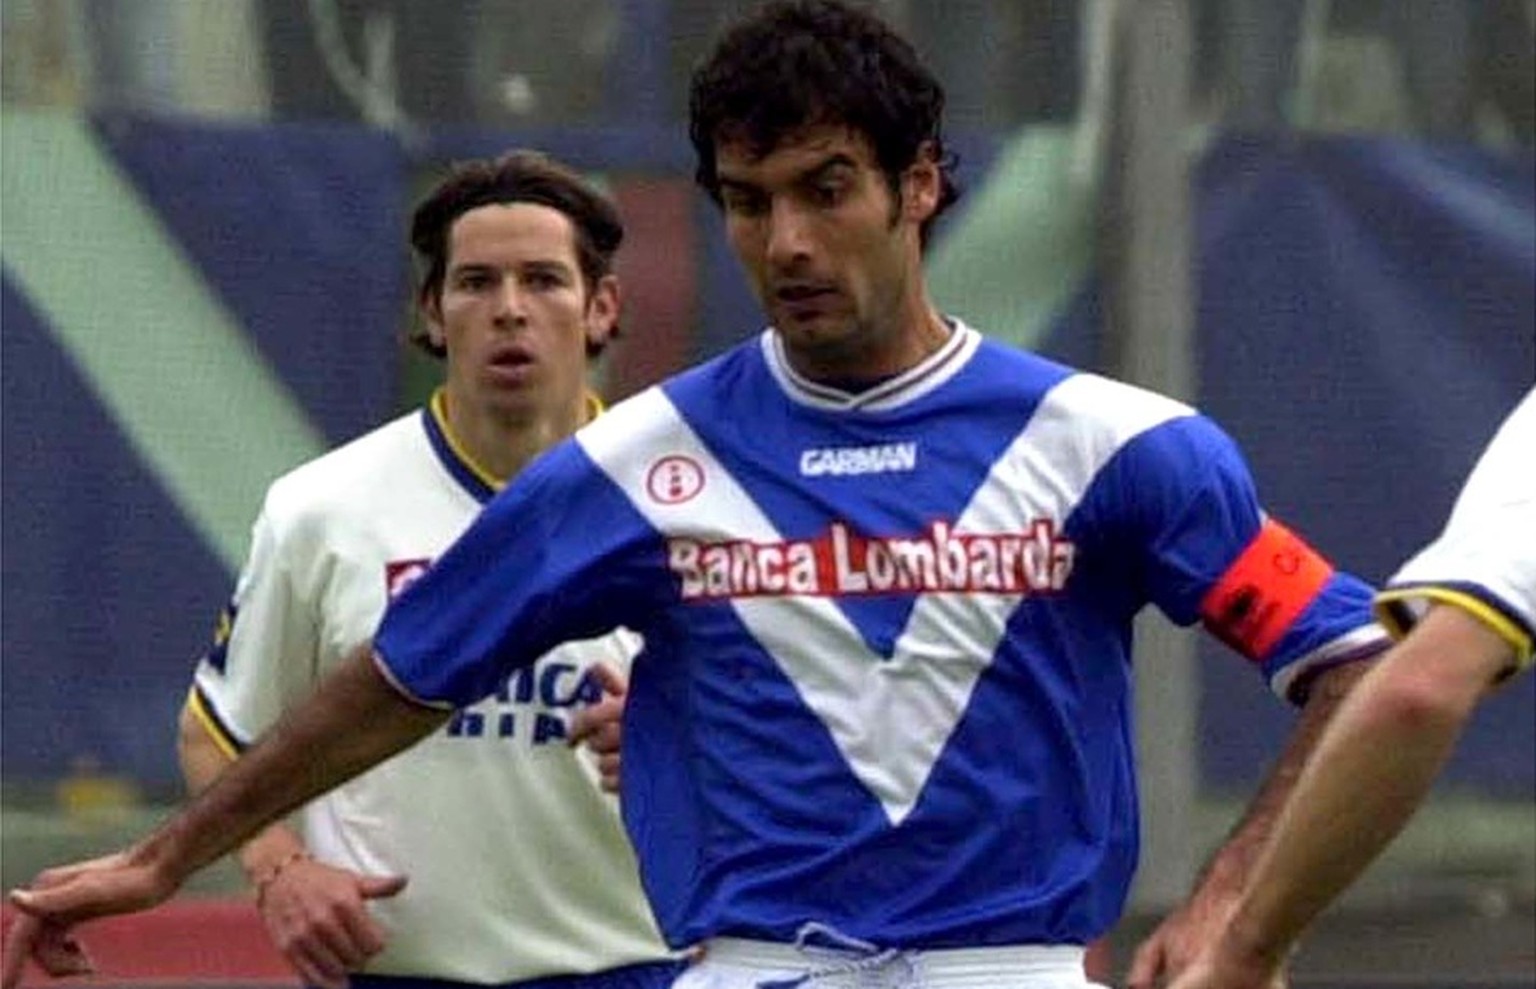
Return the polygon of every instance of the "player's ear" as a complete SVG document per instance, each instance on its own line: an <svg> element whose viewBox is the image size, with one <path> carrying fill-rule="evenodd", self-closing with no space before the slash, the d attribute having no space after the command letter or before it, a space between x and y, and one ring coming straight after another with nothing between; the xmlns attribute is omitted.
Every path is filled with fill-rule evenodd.
<svg viewBox="0 0 1536 989"><path fill-rule="evenodd" d="M585 324L586 340L589 350L599 350L611 340L617 329L621 306L621 291L617 276L610 274L602 277L595 285L588 303Z"/></svg>
<svg viewBox="0 0 1536 989"><path fill-rule="evenodd" d="M932 142L926 142L919 148L916 158L903 174L902 183L903 202L902 207L907 219L920 224L933 216L940 199L942 183L941 171L935 157Z"/></svg>
<svg viewBox="0 0 1536 989"><path fill-rule="evenodd" d="M422 291L418 297L418 307L421 318L426 328L428 341L436 348L446 348L446 335L443 323L440 295L428 289Z"/></svg>

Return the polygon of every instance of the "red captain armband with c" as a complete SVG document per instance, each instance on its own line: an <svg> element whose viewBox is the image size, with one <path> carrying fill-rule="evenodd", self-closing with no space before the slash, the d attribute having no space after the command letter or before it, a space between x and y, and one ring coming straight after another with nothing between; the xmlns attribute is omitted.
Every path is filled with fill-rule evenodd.
<svg viewBox="0 0 1536 989"><path fill-rule="evenodd" d="M1201 618L1208 629L1229 646L1254 661L1263 661L1323 588L1335 568L1294 533L1276 521L1266 518L1257 534L1201 601Z"/></svg>

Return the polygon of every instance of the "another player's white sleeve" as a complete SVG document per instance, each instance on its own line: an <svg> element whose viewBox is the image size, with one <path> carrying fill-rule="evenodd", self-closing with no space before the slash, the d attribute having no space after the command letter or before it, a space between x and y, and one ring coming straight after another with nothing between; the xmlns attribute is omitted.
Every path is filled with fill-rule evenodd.
<svg viewBox="0 0 1536 989"><path fill-rule="evenodd" d="M277 719L286 706L313 688L316 675L317 625L312 598L295 585L292 538L286 538L270 497L253 527L252 546L231 600L220 619L213 646L198 664L190 704L223 749L232 754L248 745Z"/></svg>
<svg viewBox="0 0 1536 989"><path fill-rule="evenodd" d="M1406 563L1376 598L1378 613L1394 634L1403 635L1433 602L1454 605L1482 620L1510 643L1521 666L1530 664L1536 647L1536 466L1536 393L1530 392L1505 421L1467 480L1441 536Z"/></svg>

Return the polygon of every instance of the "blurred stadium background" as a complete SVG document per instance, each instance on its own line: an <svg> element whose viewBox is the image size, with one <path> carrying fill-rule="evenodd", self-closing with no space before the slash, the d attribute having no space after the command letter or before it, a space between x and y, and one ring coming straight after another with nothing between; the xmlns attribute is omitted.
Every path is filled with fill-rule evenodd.
<svg viewBox="0 0 1536 989"><path fill-rule="evenodd" d="M683 123L688 69L717 27L747 0L4 0L0 60L3 443L0 590L0 879L10 887L49 863L116 846L177 800L173 726L192 665L230 588L264 485L280 472L419 400L433 373L400 345L410 318L405 221L414 198L448 160L526 145L552 151L603 178L627 215L625 336L604 367L604 389L616 399L756 331L759 317L692 176ZM1344 565L1378 581L1435 531L1475 454L1536 374L1536 3L1523 0L885 0L877 5L908 30L951 88L950 128L968 197L940 230L929 261L941 303L992 334L1191 399L1226 425L1248 452L1268 504ZM1526 675L1486 706L1426 813L1309 939L1296 964L1298 987L1536 986L1536 678ZM1119 966L1136 934L1183 891L1265 768L1290 719L1238 659L1154 618L1145 625L1139 662L1146 854L1131 916L1113 940ZM232 869L214 869L188 895L202 921L172 912L145 943L246 965L208 917L250 932ZM163 969L147 976L277 978L257 963L242 971Z"/></svg>

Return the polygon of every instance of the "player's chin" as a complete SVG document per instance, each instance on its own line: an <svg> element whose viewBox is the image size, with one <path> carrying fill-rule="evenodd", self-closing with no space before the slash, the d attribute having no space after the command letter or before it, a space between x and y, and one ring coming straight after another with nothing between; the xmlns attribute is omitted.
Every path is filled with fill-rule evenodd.
<svg viewBox="0 0 1536 989"><path fill-rule="evenodd" d="M825 350L839 348L849 336L849 320L843 315L825 311L805 312L792 312L779 313L774 325L791 347L807 350Z"/></svg>

